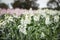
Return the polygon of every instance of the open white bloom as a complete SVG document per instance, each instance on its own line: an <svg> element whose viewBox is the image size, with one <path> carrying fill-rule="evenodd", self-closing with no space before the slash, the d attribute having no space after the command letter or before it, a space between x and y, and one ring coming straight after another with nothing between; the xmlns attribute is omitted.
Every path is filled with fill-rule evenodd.
<svg viewBox="0 0 60 40"><path fill-rule="evenodd" d="M5 15L5 19L6 21L9 17L10 16Z"/></svg>
<svg viewBox="0 0 60 40"><path fill-rule="evenodd" d="M31 22L31 20L27 19L25 20L26 24L30 24Z"/></svg>
<svg viewBox="0 0 60 40"><path fill-rule="evenodd" d="M20 21L21 25L27 26L27 24L30 24L30 20L28 19L23 20L25 19L21 19L21 23Z"/></svg>
<svg viewBox="0 0 60 40"><path fill-rule="evenodd" d="M11 16L5 15L5 20L10 21L14 22L13 21L13 17Z"/></svg>
<svg viewBox="0 0 60 40"><path fill-rule="evenodd" d="M32 21L28 19L24 20L26 21L26 24L30 24L31 22Z"/></svg>
<svg viewBox="0 0 60 40"><path fill-rule="evenodd" d="M34 21L39 21L40 17L40 14L38 13L39 14L35 13L33 17Z"/></svg>
<svg viewBox="0 0 60 40"><path fill-rule="evenodd" d="M27 12L31 15L29 16L33 16L34 14L34 12L31 7L30 10Z"/></svg>
<svg viewBox="0 0 60 40"><path fill-rule="evenodd" d="M47 17L46 16L45 10L41 10L40 12L40 16L41 14L43 17Z"/></svg>
<svg viewBox="0 0 60 40"><path fill-rule="evenodd" d="M27 34L26 30L26 26L19 25L18 27L20 32L21 32L26 35Z"/></svg>
<svg viewBox="0 0 60 40"><path fill-rule="evenodd" d="M26 25L26 21L23 19L21 19L21 23L20 21L21 25L27 26Z"/></svg>
<svg viewBox="0 0 60 40"><path fill-rule="evenodd" d="M5 25L6 25L6 21L4 21L0 24Z"/></svg>
<svg viewBox="0 0 60 40"><path fill-rule="evenodd" d="M56 11L50 10L49 14L52 15L56 15L58 13Z"/></svg>
<svg viewBox="0 0 60 40"><path fill-rule="evenodd" d="M50 21L50 17L48 16L46 16L45 24L47 25L51 23Z"/></svg>
<svg viewBox="0 0 60 40"><path fill-rule="evenodd" d="M32 13L33 15L33 11L32 8L30 8L29 13Z"/></svg>
<svg viewBox="0 0 60 40"><path fill-rule="evenodd" d="M25 19L22 18L21 20L21 24L26 26L26 25L31 23L31 16L29 16L27 15L29 14L25 15Z"/></svg>
<svg viewBox="0 0 60 40"><path fill-rule="evenodd" d="M8 24L11 20L11 22L15 22L14 21L12 16L5 16L5 20Z"/></svg>
<svg viewBox="0 0 60 40"><path fill-rule="evenodd" d="M41 13L43 17L46 17L46 13Z"/></svg>
<svg viewBox="0 0 60 40"><path fill-rule="evenodd" d="M41 36L42 39L43 37L44 39L45 35L42 31Z"/></svg>
<svg viewBox="0 0 60 40"><path fill-rule="evenodd" d="M28 13L25 17L25 20L27 24L30 24L31 22L31 17Z"/></svg>
<svg viewBox="0 0 60 40"><path fill-rule="evenodd" d="M13 22L13 17L10 16L8 19L8 20Z"/></svg>
<svg viewBox="0 0 60 40"><path fill-rule="evenodd" d="M13 13L13 17L18 18L20 17L18 16L14 14Z"/></svg>
<svg viewBox="0 0 60 40"><path fill-rule="evenodd" d="M38 16L34 16L34 21L39 21L39 17Z"/></svg>
<svg viewBox="0 0 60 40"><path fill-rule="evenodd" d="M59 16L57 15L55 16L54 17L54 22L58 22L59 20Z"/></svg>

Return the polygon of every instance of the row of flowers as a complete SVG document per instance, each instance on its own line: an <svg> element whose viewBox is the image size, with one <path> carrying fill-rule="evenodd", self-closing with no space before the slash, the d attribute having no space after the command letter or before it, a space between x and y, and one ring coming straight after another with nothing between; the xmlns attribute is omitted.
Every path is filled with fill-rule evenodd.
<svg viewBox="0 0 60 40"><path fill-rule="evenodd" d="M6 9L2 10L2 8L0 12L2 14L4 14L0 16L0 27L1 31L0 29L1 35L0 33L1 37L1 40L3 39L4 40L9 40L7 39L12 40L58 40L58 35L60 28L59 30L60 26L59 28L60 22L60 12L56 10L52 11L54 10L47 10L49 9L41 10L42 9L35 10L29 9L31 10L24 10L20 9L22 10L18 9L10 9L4 10ZM11 14L12 14L12 15L11 16Z"/></svg>
<svg viewBox="0 0 60 40"><path fill-rule="evenodd" d="M48 12L45 14L54 15L58 13L60 16L60 12L56 10L52 11L54 10L47 10L49 9L43 10L40 9L36 10L32 10L32 8L29 9L31 10L21 9L18 8L14 9L1 9L0 7L0 15L7 13L10 14L14 14L15 12L16 15L20 15L26 13L26 12L29 13L37 13L35 12L40 13L44 14L41 12Z"/></svg>
<svg viewBox="0 0 60 40"><path fill-rule="evenodd" d="M12 9L1 9L0 7L0 15L7 13L10 14L14 14L15 12L16 15L20 15L22 13L29 10L24 9L18 9L20 8Z"/></svg>

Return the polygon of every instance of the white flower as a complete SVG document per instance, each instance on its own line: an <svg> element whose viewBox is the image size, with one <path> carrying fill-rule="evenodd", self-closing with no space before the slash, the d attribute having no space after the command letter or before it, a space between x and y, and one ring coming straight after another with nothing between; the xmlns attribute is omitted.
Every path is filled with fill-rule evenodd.
<svg viewBox="0 0 60 40"><path fill-rule="evenodd" d="M34 16L34 21L39 21L39 17L38 16Z"/></svg>
<svg viewBox="0 0 60 40"><path fill-rule="evenodd" d="M6 21L4 21L0 24L5 25L6 25Z"/></svg>
<svg viewBox="0 0 60 40"><path fill-rule="evenodd" d="M34 21L39 21L40 15L40 14L35 13L33 17Z"/></svg>
<svg viewBox="0 0 60 40"><path fill-rule="evenodd" d="M33 11L32 8L30 8L29 13L32 13L33 15Z"/></svg>
<svg viewBox="0 0 60 40"><path fill-rule="evenodd" d="M58 13L56 11L50 10L49 14L52 15L56 15Z"/></svg>
<svg viewBox="0 0 60 40"><path fill-rule="evenodd" d="M21 21L21 25L25 25L26 27L26 25L31 23L31 18L27 16L26 15L24 20L22 17Z"/></svg>
<svg viewBox="0 0 60 40"><path fill-rule="evenodd" d="M47 17L46 16L45 10L41 10L40 12L40 16L41 14L43 17Z"/></svg>
<svg viewBox="0 0 60 40"><path fill-rule="evenodd" d="M30 24L31 22L31 20L27 19L25 20L27 24Z"/></svg>
<svg viewBox="0 0 60 40"><path fill-rule="evenodd" d="M59 20L59 16L57 15L55 16L54 17L54 22L58 22Z"/></svg>
<svg viewBox="0 0 60 40"><path fill-rule="evenodd" d="M44 39L45 35L42 31L41 36L42 39L43 37Z"/></svg>
<svg viewBox="0 0 60 40"><path fill-rule="evenodd" d="M30 24L31 22L31 16L27 14L25 17L25 20L26 24Z"/></svg>
<svg viewBox="0 0 60 40"><path fill-rule="evenodd" d="M31 22L31 20L27 19L25 21L26 24L30 24Z"/></svg>
<svg viewBox="0 0 60 40"><path fill-rule="evenodd" d="M20 21L21 25L27 26L25 25L27 25L27 21L23 19L21 19L21 23Z"/></svg>
<svg viewBox="0 0 60 40"><path fill-rule="evenodd" d="M27 34L26 30L26 26L20 25L18 27L20 32L24 33L26 35Z"/></svg>
<svg viewBox="0 0 60 40"><path fill-rule="evenodd" d="M45 17L46 17L46 13L42 13L42 16Z"/></svg>
<svg viewBox="0 0 60 40"><path fill-rule="evenodd" d="M19 16L14 14L13 17L18 18L19 18Z"/></svg>
<svg viewBox="0 0 60 40"><path fill-rule="evenodd" d="M30 10L27 12L31 15L29 16L33 16L34 14L34 12L31 7Z"/></svg>
<svg viewBox="0 0 60 40"><path fill-rule="evenodd" d="M8 19L8 20L13 22L13 17L10 16Z"/></svg>
<svg viewBox="0 0 60 40"><path fill-rule="evenodd" d="M8 15L5 15L5 19L8 23L10 21L14 22L13 17Z"/></svg>
<svg viewBox="0 0 60 40"><path fill-rule="evenodd" d="M48 16L46 16L45 24L48 25L46 24L50 24L50 17Z"/></svg>
<svg viewBox="0 0 60 40"><path fill-rule="evenodd" d="M5 19L6 21L9 17L10 16L5 15Z"/></svg>

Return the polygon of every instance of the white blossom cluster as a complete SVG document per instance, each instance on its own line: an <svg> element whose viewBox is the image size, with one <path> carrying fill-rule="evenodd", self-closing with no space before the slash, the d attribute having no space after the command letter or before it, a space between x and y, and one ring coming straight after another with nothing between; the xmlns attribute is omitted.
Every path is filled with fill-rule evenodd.
<svg viewBox="0 0 60 40"><path fill-rule="evenodd" d="M59 22L59 18L60 12L55 10L54 11L52 10L45 9L45 10L38 9L40 10L34 10L30 9L29 11L25 11L23 14L22 12L23 16L20 21L21 24L17 26L20 32L25 33L23 34L27 34L27 29L26 31L27 25L28 24L32 23L31 22L31 18L33 15L33 20L36 21L40 21L41 19L40 18L42 15L42 18L46 18L44 20L46 21L44 22L46 25L51 24L52 21L53 23L53 21L50 20L52 15L54 19L54 22L58 22ZM6 25L6 23L4 22L7 21L8 23L11 22L15 22L13 18L16 16L11 17L13 16L5 16L5 20L6 21L4 21L0 23L0 25L3 24L1 25ZM41 36L42 37L46 36L45 35L42 31ZM18 17L17 16L17 18L18 18Z"/></svg>

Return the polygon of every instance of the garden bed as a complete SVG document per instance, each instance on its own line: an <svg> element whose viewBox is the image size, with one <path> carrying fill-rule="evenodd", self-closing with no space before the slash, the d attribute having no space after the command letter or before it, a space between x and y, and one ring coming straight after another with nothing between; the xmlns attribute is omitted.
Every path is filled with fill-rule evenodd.
<svg viewBox="0 0 60 40"><path fill-rule="evenodd" d="M24 9L25 10L21 9L6 9L8 10L4 9L0 9L0 40L58 40L58 35L60 28L60 11L54 10L47 10L49 9L41 10L42 9L35 10L31 10L33 9L28 10Z"/></svg>

